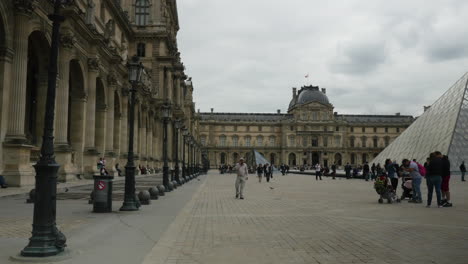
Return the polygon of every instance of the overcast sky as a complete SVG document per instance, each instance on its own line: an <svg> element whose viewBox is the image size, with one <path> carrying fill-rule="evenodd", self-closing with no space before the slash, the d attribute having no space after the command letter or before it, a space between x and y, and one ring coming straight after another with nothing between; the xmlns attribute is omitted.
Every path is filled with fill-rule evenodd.
<svg viewBox="0 0 468 264"><path fill-rule="evenodd" d="M216 112L276 112L276 108L286 112L292 95L292 88L310 84L327 88L327 94L336 111L347 114L393 114L397 112L412 115L420 115L424 105L430 105L468 70L468 0L340 0L178 0L180 27L178 42L187 74L193 78L195 107L205 113L213 107Z"/></svg>

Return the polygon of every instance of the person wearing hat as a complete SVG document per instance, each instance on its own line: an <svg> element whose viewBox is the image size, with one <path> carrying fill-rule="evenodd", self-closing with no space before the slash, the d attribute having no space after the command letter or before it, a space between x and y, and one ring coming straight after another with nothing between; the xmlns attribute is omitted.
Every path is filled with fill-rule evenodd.
<svg viewBox="0 0 468 264"><path fill-rule="evenodd" d="M235 184L236 192L236 198L244 199L243 192L243 188L244 190L246 180L248 180L248 167L246 163L244 163L244 158L240 158L239 162L236 166L237 176Z"/></svg>

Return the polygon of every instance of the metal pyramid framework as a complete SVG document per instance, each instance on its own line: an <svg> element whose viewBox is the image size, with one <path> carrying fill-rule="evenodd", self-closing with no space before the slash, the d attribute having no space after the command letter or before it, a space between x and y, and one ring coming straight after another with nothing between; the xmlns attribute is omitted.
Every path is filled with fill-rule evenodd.
<svg viewBox="0 0 468 264"><path fill-rule="evenodd" d="M468 158L468 95L467 91L468 79L468 72L447 91L409 127L385 149L371 162L384 164L385 160L389 158L398 162L405 158L410 159L417 159L418 162L424 163L431 152L439 151L448 156L451 162L451 171L458 171L460 163Z"/></svg>

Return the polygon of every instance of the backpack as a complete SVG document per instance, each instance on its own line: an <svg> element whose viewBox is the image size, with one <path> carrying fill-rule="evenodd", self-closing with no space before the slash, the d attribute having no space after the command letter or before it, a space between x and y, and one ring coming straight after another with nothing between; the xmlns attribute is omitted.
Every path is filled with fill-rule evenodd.
<svg viewBox="0 0 468 264"><path fill-rule="evenodd" d="M418 163L416 163L418 167L419 172L421 176L426 176L426 168L420 164Z"/></svg>

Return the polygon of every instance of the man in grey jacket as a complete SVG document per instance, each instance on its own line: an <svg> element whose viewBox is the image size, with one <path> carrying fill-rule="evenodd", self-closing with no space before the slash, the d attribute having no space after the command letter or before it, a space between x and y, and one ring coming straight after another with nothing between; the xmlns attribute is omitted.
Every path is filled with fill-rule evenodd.
<svg viewBox="0 0 468 264"><path fill-rule="evenodd" d="M235 168L237 172L237 176L235 184L236 192L236 198L244 199L243 194L243 188L244 190L246 180L248 180L248 167L243 158L240 158L239 162L236 166Z"/></svg>

